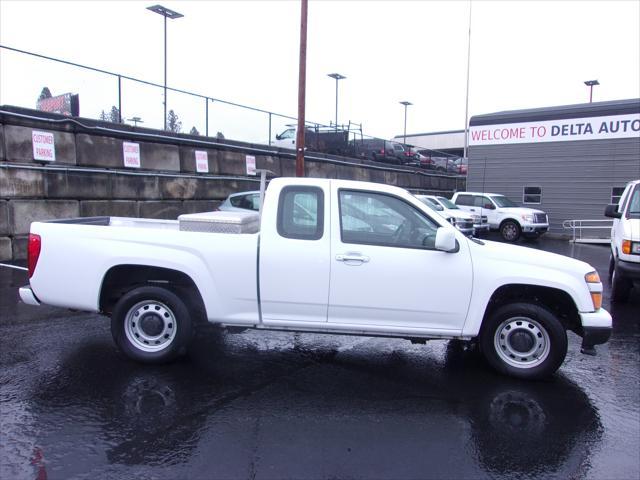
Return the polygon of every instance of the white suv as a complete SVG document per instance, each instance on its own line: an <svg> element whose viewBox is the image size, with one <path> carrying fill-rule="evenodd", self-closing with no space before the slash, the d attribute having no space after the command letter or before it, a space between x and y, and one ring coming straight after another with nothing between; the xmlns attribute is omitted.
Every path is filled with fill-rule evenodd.
<svg viewBox="0 0 640 480"><path fill-rule="evenodd" d="M529 208L521 207L503 195L491 193L465 192L459 192L454 194L452 201L462 209L472 214L487 216L490 229L499 230L502 237L505 241L513 242L519 239L521 235L530 238L536 238L545 233L549 229L548 217L544 211Z"/></svg>
<svg viewBox="0 0 640 480"><path fill-rule="evenodd" d="M609 275L611 282L611 297L613 302L627 302L634 281L640 281L640 179L628 183L620 199L620 204L608 205L605 211L606 216L614 219L611 234L611 253L609 271Z"/></svg>

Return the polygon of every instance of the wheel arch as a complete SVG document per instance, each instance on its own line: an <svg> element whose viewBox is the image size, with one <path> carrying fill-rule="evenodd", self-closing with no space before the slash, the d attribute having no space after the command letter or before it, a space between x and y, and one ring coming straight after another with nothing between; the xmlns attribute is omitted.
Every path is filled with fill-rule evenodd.
<svg viewBox="0 0 640 480"><path fill-rule="evenodd" d="M124 294L132 289L142 285L152 285L166 288L177 294L186 295L186 303L189 308L206 319L206 308L199 288L194 280L188 275L183 272L173 269L149 265L131 264L119 264L111 267L105 274L102 280L99 296L99 308L100 312L109 314L117 302Z"/></svg>
<svg viewBox="0 0 640 480"><path fill-rule="evenodd" d="M547 309L556 316L566 330L579 331L581 326L581 322L578 308L575 301L571 295L567 292L558 288L536 285L512 283L500 286L494 290L487 303L480 328L479 334L482 334L483 328L487 324L487 320L495 310L506 304L519 302L535 304Z"/></svg>

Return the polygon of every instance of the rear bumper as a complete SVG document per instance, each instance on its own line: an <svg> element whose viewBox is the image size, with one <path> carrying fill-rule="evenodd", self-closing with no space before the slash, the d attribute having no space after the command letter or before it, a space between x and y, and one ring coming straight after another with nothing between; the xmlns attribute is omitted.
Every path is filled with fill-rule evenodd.
<svg viewBox="0 0 640 480"><path fill-rule="evenodd" d="M615 266L616 271L616 275L633 280L640 280L640 263L624 261L620 259L618 259Z"/></svg>
<svg viewBox="0 0 640 480"><path fill-rule="evenodd" d="M31 305L38 306L41 304L29 286L24 286L19 289L19 295L21 300L26 304Z"/></svg>

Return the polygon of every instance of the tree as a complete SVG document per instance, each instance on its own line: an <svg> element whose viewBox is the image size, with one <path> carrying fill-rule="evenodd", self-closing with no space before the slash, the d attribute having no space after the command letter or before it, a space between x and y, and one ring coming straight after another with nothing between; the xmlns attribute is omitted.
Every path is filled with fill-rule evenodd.
<svg viewBox="0 0 640 480"><path fill-rule="evenodd" d="M52 95L48 87L44 86L38 98L38 101L40 101L47 98L51 98L53 96Z"/></svg>
<svg viewBox="0 0 640 480"><path fill-rule="evenodd" d="M219 139L225 139L225 137L223 133L219 131L216 133L216 137Z"/></svg>
<svg viewBox="0 0 640 480"><path fill-rule="evenodd" d="M104 110L102 110L99 116L99 120L104 121L109 121L109 117Z"/></svg>
<svg viewBox="0 0 640 480"><path fill-rule="evenodd" d="M119 110L116 106L112 106L109 116L109 120L113 123L121 123L120 115L120 111Z"/></svg>
<svg viewBox="0 0 640 480"><path fill-rule="evenodd" d="M180 132L182 127L182 123L179 119L178 115L172 110L170 110L167 115L167 130L171 132L178 133Z"/></svg>
<svg viewBox="0 0 640 480"><path fill-rule="evenodd" d="M200 133L196 127L194 126L193 126L190 131L190 135L200 135Z"/></svg>

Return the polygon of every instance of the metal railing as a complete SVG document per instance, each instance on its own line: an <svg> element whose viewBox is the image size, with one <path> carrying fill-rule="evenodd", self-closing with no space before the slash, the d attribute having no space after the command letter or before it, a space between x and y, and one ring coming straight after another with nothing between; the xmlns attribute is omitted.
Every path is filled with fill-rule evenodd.
<svg viewBox="0 0 640 480"><path fill-rule="evenodd" d="M572 242L577 243L601 243L605 244L610 242L610 231L612 227L613 221L608 219L604 220L600 219L573 219L569 220L565 220L562 225L565 230L572 230ZM599 231L602 234L598 235L585 236L584 231L588 233Z"/></svg>
<svg viewBox="0 0 640 480"><path fill-rule="evenodd" d="M80 94L81 116L98 120L103 113L111 114L110 108L114 107L114 118L108 118L115 123L133 122L137 126L164 129L163 106L160 93L165 89L164 85L123 74L8 46L0 45L0 52L3 56L3 76L25 79L12 92L6 81L0 88L3 93L0 103L6 103L7 97L21 98L14 105L33 109L39 89L45 86ZM297 122L296 117L217 98L212 96L167 86L167 91L171 92L168 108L178 114L185 128L183 133L188 133L191 125L198 131L198 135L217 137L216 130L222 133L224 138L260 144L271 145L274 134L284 131L287 126ZM326 124L309 120L304 123L312 130L317 131L324 129L345 130L355 152L355 144L366 139L375 139L401 143L362 133L362 125L349 121L348 125ZM443 152L425 151L425 155L436 160L434 165L444 162L444 174L457 158ZM26 102L23 91L33 88L33 103ZM64 78L63 82L48 85L54 78ZM43 63L51 64L50 68L42 68ZM18 55L12 59L6 55Z"/></svg>

